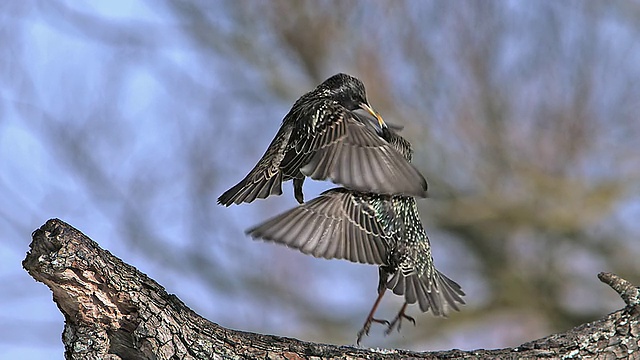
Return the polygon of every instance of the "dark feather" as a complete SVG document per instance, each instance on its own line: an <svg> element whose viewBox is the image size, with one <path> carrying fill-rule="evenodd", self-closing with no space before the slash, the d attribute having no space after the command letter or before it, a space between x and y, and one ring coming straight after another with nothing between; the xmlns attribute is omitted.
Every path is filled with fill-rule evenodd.
<svg viewBox="0 0 640 360"><path fill-rule="evenodd" d="M317 257L346 259L351 261L381 265L380 280L383 286L404 297L408 304L417 303L423 312L431 310L435 316L445 316L450 309L459 310L459 304L464 304L462 297L464 293L458 284L436 270L433 262L429 240L420 219L415 199L409 196L394 196L360 192L339 187L325 192L318 197L247 231L253 237L281 243ZM411 144L390 129L380 130L380 136L399 153L410 161L412 154ZM361 161L360 172L376 179L377 172L369 169L367 161ZM364 143L372 136L364 131L351 137ZM343 153L354 157L352 149ZM331 161L322 159L319 165ZM340 170L348 173L348 168ZM334 155L328 155L329 160Z"/></svg>
<svg viewBox="0 0 640 360"><path fill-rule="evenodd" d="M364 87L359 80L344 74L337 74L297 100L283 121L281 127L262 158L243 180L218 198L218 203L227 206L281 194L281 183L293 179L300 179L307 175L316 180L329 180L353 190L393 195L398 194L425 197L427 186L425 179L392 145L380 137L370 120L363 121L361 116L354 112L367 102ZM299 201L304 197L298 188L295 196Z"/></svg>
<svg viewBox="0 0 640 360"><path fill-rule="evenodd" d="M247 231L252 237L280 243L317 257L346 259L355 262L381 265L386 262L388 245L383 231L375 220L376 213L375 206L369 202L353 197L351 192L343 188L337 188L326 191L318 197L271 219Z"/></svg>

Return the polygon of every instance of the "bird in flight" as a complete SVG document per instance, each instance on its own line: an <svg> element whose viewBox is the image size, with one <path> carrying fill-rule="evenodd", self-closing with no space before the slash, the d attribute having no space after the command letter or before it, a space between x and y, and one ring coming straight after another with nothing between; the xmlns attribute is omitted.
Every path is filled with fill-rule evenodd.
<svg viewBox="0 0 640 360"><path fill-rule="evenodd" d="M368 103L363 83L356 78L345 74L336 74L297 100L282 122L280 129L262 157L246 177L218 198L218 203L227 206L234 204L249 203L258 198L263 199L273 195L282 195L282 182L293 180L294 195L299 204L304 202L302 187L306 176L316 180L329 180L352 190L393 195L400 194L421 197L426 197L427 184L420 172L412 165L366 121L358 113L362 111L375 118L375 124L380 129L388 129L387 125Z"/></svg>
<svg viewBox="0 0 640 360"><path fill-rule="evenodd" d="M459 304L464 304L464 293L459 285L437 270L434 265L429 239L421 222L415 198L411 196L377 194L336 187L324 192L319 196L246 231L251 237L279 243L316 257L344 259L354 262L379 265L378 296L362 328L358 333L357 344L368 333L373 322L387 324L387 334L395 328L399 329L404 318L416 324L413 318L405 314L406 306L417 302L422 312L430 311L437 316L446 316L450 309L459 310ZM377 319L373 316L387 288L404 298L405 302L392 322ZM412 151L410 143L387 127L380 126L376 131L410 162Z"/></svg>

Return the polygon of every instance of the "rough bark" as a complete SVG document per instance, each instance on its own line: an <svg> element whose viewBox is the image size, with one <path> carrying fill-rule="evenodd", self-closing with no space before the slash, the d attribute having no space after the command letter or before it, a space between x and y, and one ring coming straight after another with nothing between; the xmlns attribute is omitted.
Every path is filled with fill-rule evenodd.
<svg viewBox="0 0 640 360"><path fill-rule="evenodd" d="M311 343L288 338L237 331L224 328L197 315L175 296L167 293L163 287L130 265L126 264L73 227L57 219L51 219L32 234L33 240L23 266L32 277L48 286L53 291L53 299L65 317L63 336L66 359L389 359L406 358L429 359L457 359L596 358L640 358L640 289L613 274L601 273L598 277L619 293L628 306L596 321L579 326L564 333L556 334L512 348L491 350L428 352L421 353L398 350L379 350Z"/></svg>

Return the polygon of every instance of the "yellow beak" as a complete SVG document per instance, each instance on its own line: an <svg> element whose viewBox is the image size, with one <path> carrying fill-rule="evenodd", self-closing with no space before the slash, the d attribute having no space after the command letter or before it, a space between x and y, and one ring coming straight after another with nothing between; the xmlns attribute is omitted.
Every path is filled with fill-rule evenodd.
<svg viewBox="0 0 640 360"><path fill-rule="evenodd" d="M369 105L365 103L360 105L361 108L367 111L377 119L379 124L381 128L386 128L387 126L386 124L380 115Z"/></svg>

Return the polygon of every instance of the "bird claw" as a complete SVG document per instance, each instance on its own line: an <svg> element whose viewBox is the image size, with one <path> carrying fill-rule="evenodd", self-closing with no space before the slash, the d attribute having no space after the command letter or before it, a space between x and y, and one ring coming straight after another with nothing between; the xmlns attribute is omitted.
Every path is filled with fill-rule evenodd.
<svg viewBox="0 0 640 360"><path fill-rule="evenodd" d="M406 307L407 306L403 306L403 307L398 314L388 326L387 330L385 331L385 335L389 335L393 330L395 326L398 332L400 332L402 321L403 319L407 319L408 321L412 322L414 326L416 326L416 322L414 318L405 314L404 311Z"/></svg>
<svg viewBox="0 0 640 360"><path fill-rule="evenodd" d="M385 325L388 327L392 324L388 321L383 319L369 318L365 323L363 327L357 334L357 345L359 346L362 339L365 335L369 337L369 333L372 323L374 322Z"/></svg>
<svg viewBox="0 0 640 360"><path fill-rule="evenodd" d="M390 324L390 322L386 320L382 319L380 319L372 318L371 321L374 322L382 324L389 326Z"/></svg>
<svg viewBox="0 0 640 360"><path fill-rule="evenodd" d="M367 328L363 327L357 334L357 341L356 343L359 347L360 345L360 343L363 336L366 335L368 336L369 335L369 331L370 325L369 328Z"/></svg>

